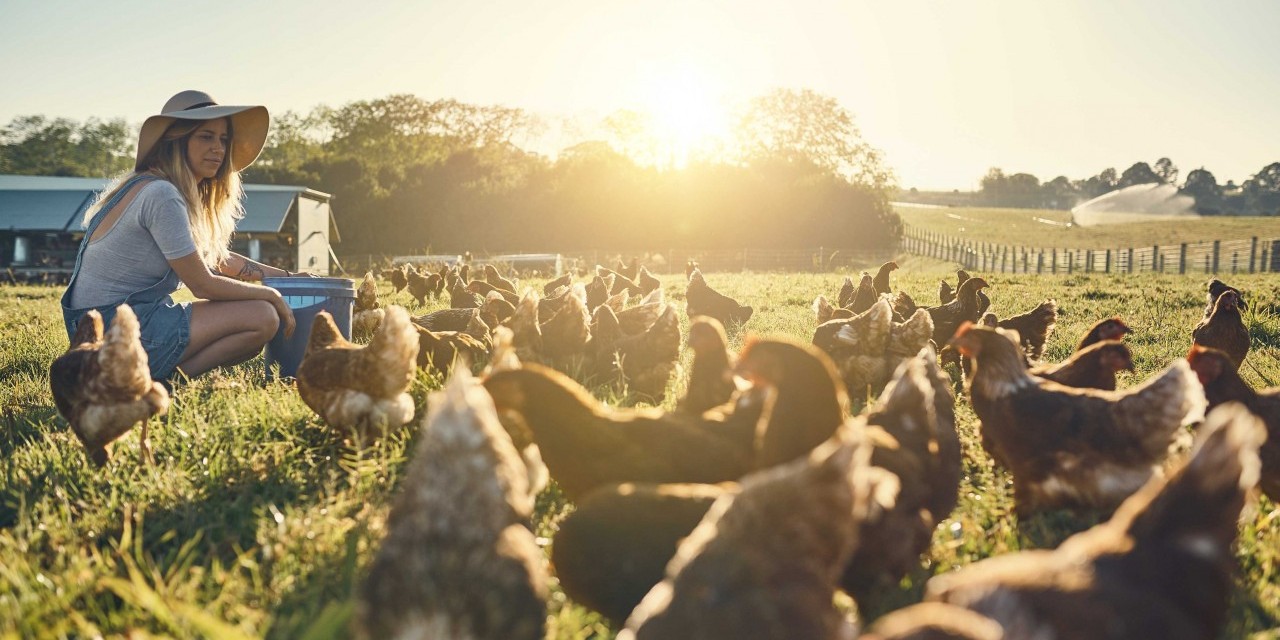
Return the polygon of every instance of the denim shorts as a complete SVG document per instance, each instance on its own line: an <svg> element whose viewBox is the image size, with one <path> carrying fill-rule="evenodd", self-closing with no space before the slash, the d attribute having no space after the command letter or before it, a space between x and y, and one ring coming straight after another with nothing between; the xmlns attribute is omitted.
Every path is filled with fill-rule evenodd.
<svg viewBox="0 0 1280 640"><path fill-rule="evenodd" d="M191 302L177 303L168 295L155 301L129 303L140 324L142 346L147 353L151 377L156 380L163 380L174 373L190 340L191 312ZM97 308L102 315L105 330L113 319L118 305L109 305ZM78 320L89 310L85 309L66 319L68 335L73 337Z"/></svg>

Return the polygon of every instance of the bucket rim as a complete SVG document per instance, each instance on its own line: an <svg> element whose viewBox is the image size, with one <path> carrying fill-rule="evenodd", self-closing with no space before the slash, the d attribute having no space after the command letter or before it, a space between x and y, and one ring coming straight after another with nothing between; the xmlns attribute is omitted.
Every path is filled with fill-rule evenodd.
<svg viewBox="0 0 1280 640"><path fill-rule="evenodd" d="M265 277L261 280L263 285L278 289L282 287L287 288L319 288L332 287L355 288L355 281L349 278L331 277Z"/></svg>

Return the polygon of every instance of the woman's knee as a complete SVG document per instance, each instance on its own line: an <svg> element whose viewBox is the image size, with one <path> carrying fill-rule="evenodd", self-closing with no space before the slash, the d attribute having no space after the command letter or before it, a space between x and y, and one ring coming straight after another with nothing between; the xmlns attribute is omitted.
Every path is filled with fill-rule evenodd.
<svg viewBox="0 0 1280 640"><path fill-rule="evenodd" d="M263 344L271 340L278 331L280 324L280 319L274 307L266 301L253 301L253 326L256 333Z"/></svg>

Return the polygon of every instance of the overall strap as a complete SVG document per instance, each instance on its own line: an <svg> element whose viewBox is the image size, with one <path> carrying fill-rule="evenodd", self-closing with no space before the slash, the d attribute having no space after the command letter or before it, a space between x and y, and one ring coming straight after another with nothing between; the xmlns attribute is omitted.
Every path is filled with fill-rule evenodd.
<svg viewBox="0 0 1280 640"><path fill-rule="evenodd" d="M116 192L99 210L90 221L78 249L71 277L68 283L67 292L69 293L80 271L83 254L94 232L109 212L116 207L128 192L136 185L141 183L161 179L155 176L146 174L138 174L129 179Z"/></svg>

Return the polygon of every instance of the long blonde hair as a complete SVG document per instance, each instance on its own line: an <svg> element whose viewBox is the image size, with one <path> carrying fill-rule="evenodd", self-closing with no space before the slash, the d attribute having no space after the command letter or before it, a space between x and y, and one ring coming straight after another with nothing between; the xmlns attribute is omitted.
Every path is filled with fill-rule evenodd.
<svg viewBox="0 0 1280 640"><path fill-rule="evenodd" d="M201 259L214 272L230 257L229 245L237 221L244 217L243 200L243 189L239 172L231 168L230 143L224 162L214 177L202 180L197 179L187 162L186 153L188 139L204 121L178 119L169 126L141 163L142 169L131 171L119 177L101 193L85 213L83 223L86 227L92 219L111 198L134 176L147 173L163 178L174 185L185 199L193 239ZM227 118L228 140L234 140L231 120Z"/></svg>

